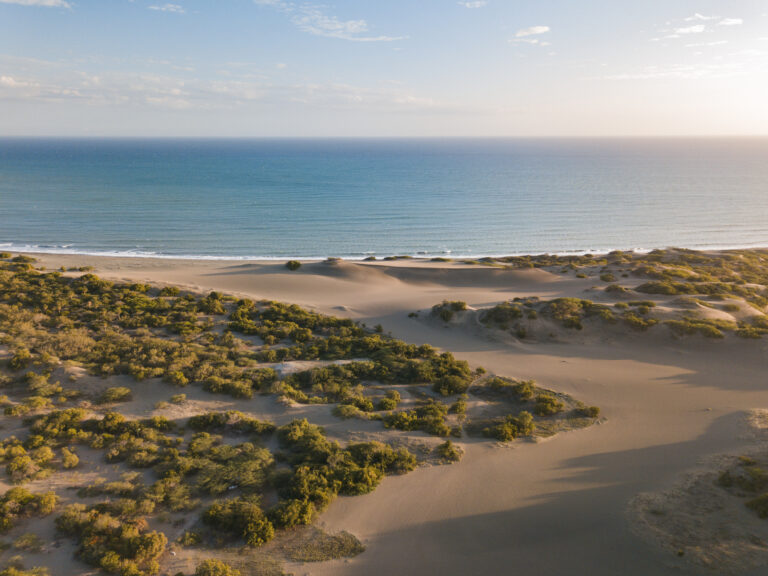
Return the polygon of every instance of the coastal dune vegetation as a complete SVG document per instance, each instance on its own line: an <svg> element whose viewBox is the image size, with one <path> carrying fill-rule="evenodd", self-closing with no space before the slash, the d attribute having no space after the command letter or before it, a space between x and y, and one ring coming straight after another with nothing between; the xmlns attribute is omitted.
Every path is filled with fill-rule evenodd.
<svg viewBox="0 0 768 576"><path fill-rule="evenodd" d="M300 552L283 544L311 525L336 497L371 493L387 475L407 474L426 462L449 465L462 459L461 440L509 442L593 424L600 410L527 381L495 376L431 346L405 343L351 320L322 315L294 305L234 298L214 291L203 295L140 283L114 283L89 273L36 270L33 257L4 255L0 262L0 381L4 419L0 456L9 488L0 497L0 532L18 531L31 517L53 522L57 536L71 542L80 561L106 573L133 576L158 574L185 558L184 574L237 574L239 569L214 559L244 548L262 560L248 566L248 573L281 573L280 563L292 555L312 561L358 554L365 549L352 535L327 535L313 527ZM311 416L324 414L366 422L380 430L376 440L356 441L329 435ZM168 390L168 400L138 418L135 386L150 379ZM90 472L98 467L110 472L75 491L29 490L23 485L67 485L68 474ZM192 390L228 400L226 407L185 410ZM276 422L251 415L250 409L259 398L272 398ZM408 443L414 434L433 439L417 449ZM310 409L301 419L288 416L296 405ZM45 570L19 562L5 570ZM467 305L448 303L450 312L463 313Z"/></svg>
<svg viewBox="0 0 768 576"><path fill-rule="evenodd" d="M709 253L678 249L652 251L647 254L616 251L606 255L554 256L550 255L483 259L469 263L508 269L540 269L584 282L581 291L590 297L570 296L548 299L532 296L501 302L490 307L469 310L483 327L510 333L518 339L537 340L564 339L587 328L599 333L609 330L614 334L623 330L628 333L653 331L656 335L662 330L676 338L698 336L713 339L723 339L730 335L746 339L760 339L768 334L768 250L736 250ZM431 315L449 324L468 309L466 303L445 301L432 307Z"/></svg>

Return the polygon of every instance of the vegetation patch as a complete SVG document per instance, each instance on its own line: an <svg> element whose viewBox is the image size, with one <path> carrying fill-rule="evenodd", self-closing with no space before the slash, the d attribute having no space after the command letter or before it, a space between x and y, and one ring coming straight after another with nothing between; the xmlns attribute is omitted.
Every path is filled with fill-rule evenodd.
<svg viewBox="0 0 768 576"><path fill-rule="evenodd" d="M350 558L358 555L365 551L365 546L353 535L345 531L334 534L329 534L315 527L309 527L304 530L296 532L280 545L280 549L287 559L296 562L321 562L335 559Z"/></svg>
<svg viewBox="0 0 768 576"><path fill-rule="evenodd" d="M131 382L154 379L153 385L169 386L169 400L156 408L190 405L183 389L191 387L233 398L228 404L259 395L270 395L301 404L334 404L333 413L341 418L358 417L380 422L383 429L420 432L444 438L462 436L469 425L473 388L490 391L494 402L504 407L517 437L534 430L532 411L538 391L532 383L502 379L488 387L484 371L428 345L407 344L352 321L326 316L283 303L232 298L215 292L198 296L176 288L110 282L89 273L76 276L34 270L28 258L0 260L0 341L10 354L0 367L5 417L18 418L21 432L0 441L0 460L10 481L19 484L75 468L90 471L95 460L117 474L82 487L76 494L81 500L67 506L54 521L58 532L76 542L78 558L106 573L137 576L161 573L168 542L163 525L178 512L198 519L185 530L177 545L221 551L231 569L247 573L282 573L270 558L264 571L225 551L243 548L281 549L298 527L307 526L338 496L371 493L386 475L409 473L420 463L406 447L380 442L337 442L309 420L295 420L279 427L236 409L210 410L177 420L158 415L142 419L121 415L119 405L136 395ZM20 487L7 491L0 502L0 527L8 531L30 517L51 514L59 501L54 493L35 494ZM363 551L351 534L324 535L311 529L311 539L284 553L300 562L347 557ZM434 449L434 457L446 463L457 461L463 451L446 439ZM230 574L222 563L204 562L197 569L203 574ZM28 552L36 547L32 536L17 539L19 549ZM286 362L306 361L308 368L286 371ZM445 307L454 313L467 308L464 303L448 302ZM103 384L101 394L92 395L94 379ZM531 318L535 310L523 304L524 314ZM106 386L121 375L120 386Z"/></svg>

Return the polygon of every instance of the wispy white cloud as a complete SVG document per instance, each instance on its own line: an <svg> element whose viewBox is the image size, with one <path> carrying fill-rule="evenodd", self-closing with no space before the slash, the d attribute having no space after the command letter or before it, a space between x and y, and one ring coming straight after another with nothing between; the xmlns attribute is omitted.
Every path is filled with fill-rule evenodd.
<svg viewBox="0 0 768 576"><path fill-rule="evenodd" d="M0 76L0 86L12 88L24 87L29 85L25 82L17 80L13 77L9 76Z"/></svg>
<svg viewBox="0 0 768 576"><path fill-rule="evenodd" d="M183 6L177 4L167 3L163 5L151 5L148 7L150 10L171 13L184 14L185 10Z"/></svg>
<svg viewBox="0 0 768 576"><path fill-rule="evenodd" d="M459 1L458 4L466 8L473 9L481 8L487 6L488 4L487 0L476 0L474 1Z"/></svg>
<svg viewBox="0 0 768 576"><path fill-rule="evenodd" d="M536 37L550 32L550 28L547 26L535 26L518 30L513 37L507 41L511 44L527 44L545 47L552 45L548 42Z"/></svg>
<svg viewBox="0 0 768 576"><path fill-rule="evenodd" d="M655 37L650 40L655 42L664 39L676 39L695 34L711 33L716 31L717 27L725 27L738 26L743 24L743 19L739 18L725 18L715 15L709 16L699 13L693 15L675 23L671 22L667 22L665 26L672 27L661 30L663 37Z"/></svg>
<svg viewBox="0 0 768 576"><path fill-rule="evenodd" d="M538 35L550 32L549 26L535 26L519 30L515 34L515 38L521 38L536 35Z"/></svg>
<svg viewBox="0 0 768 576"><path fill-rule="evenodd" d="M698 25L695 25L684 27L675 28L673 32L675 35L679 35L698 34L702 33L706 30L706 26L702 24Z"/></svg>
<svg viewBox="0 0 768 576"><path fill-rule="evenodd" d="M0 3L9 4L14 4L26 6L60 7L67 8L71 8L71 4L64 0L0 0Z"/></svg>
<svg viewBox="0 0 768 576"><path fill-rule="evenodd" d="M254 4L275 8L289 15L292 23L305 32L319 36L358 42L390 42L404 39L404 37L383 35L371 36L369 26L365 19L349 20L342 20L337 17L326 13L323 6L308 3L299 5L283 0L253 0Z"/></svg>
<svg viewBox="0 0 768 576"><path fill-rule="evenodd" d="M685 21L689 22L694 21L704 21L715 20L721 17L717 16L706 16L699 13L695 13L693 16L685 18Z"/></svg>
<svg viewBox="0 0 768 576"><path fill-rule="evenodd" d="M368 36L369 28L365 19L353 20L340 20L334 16L329 16L316 7L310 6L304 6L292 17L292 21L300 30L319 36L359 42L384 42L400 40L403 38L382 35L378 36Z"/></svg>

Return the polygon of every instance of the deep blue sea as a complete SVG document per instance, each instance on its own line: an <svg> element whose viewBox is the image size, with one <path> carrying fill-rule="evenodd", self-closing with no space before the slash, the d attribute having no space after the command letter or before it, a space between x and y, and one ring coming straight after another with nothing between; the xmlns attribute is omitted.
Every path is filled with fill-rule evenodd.
<svg viewBox="0 0 768 576"><path fill-rule="evenodd" d="M559 253L669 247L706 248L768 246L768 139L502 140L15 140L0 140L0 249L44 252L225 258L362 257L370 255L479 256L545 252Z"/></svg>

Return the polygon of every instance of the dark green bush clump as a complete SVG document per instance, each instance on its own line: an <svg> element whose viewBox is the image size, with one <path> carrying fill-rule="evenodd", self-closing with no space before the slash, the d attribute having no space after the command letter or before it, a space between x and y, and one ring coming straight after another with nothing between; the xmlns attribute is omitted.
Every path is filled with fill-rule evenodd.
<svg viewBox="0 0 768 576"><path fill-rule="evenodd" d="M264 513L260 505L260 498L255 496L215 502L203 515L203 521L217 530L233 535L238 538L242 538L248 546L260 546L271 540L274 536L274 527Z"/></svg>
<svg viewBox="0 0 768 576"><path fill-rule="evenodd" d="M112 387L105 390L99 399L99 403L104 403L102 404L125 402L132 399L132 391L126 387Z"/></svg>
<svg viewBox="0 0 768 576"><path fill-rule="evenodd" d="M488 437L504 442L508 442L522 436L528 436L532 435L535 429L535 424L532 416L528 411L523 411L515 417L510 415L500 423L484 429L483 434Z"/></svg>
<svg viewBox="0 0 768 576"><path fill-rule="evenodd" d="M708 338L721 339L725 336L722 330L734 330L738 327L734 323L730 322L708 320L689 318L685 318L681 320L670 320L665 322L672 332L679 336L686 335L699 334Z"/></svg>
<svg viewBox="0 0 768 576"><path fill-rule="evenodd" d="M167 543L165 535L159 532L147 530L146 520L142 517L134 515L137 511L134 505L122 508L121 504L136 504L132 501L126 502L117 501L113 503L105 503L90 507L80 504L74 504L67 507L62 515L56 519L57 529L62 533L76 538L79 543L77 554L86 563L99 567L106 572L123 576L155 575L159 570L158 559L164 551Z"/></svg>
<svg viewBox="0 0 768 576"><path fill-rule="evenodd" d="M432 315L440 318L445 322L449 322L453 317L455 313L467 310L467 303L463 301L447 301L447 300L432 307Z"/></svg>
<svg viewBox="0 0 768 576"><path fill-rule="evenodd" d="M295 260L291 260L286 262L285 266L288 270L293 271L294 271L298 270L301 266L302 265L300 261Z"/></svg>
<svg viewBox="0 0 768 576"><path fill-rule="evenodd" d="M536 401L534 409L534 414L541 416L549 416L557 414L562 411L564 406L563 403L553 396L549 394L541 394L536 397Z"/></svg>
<svg viewBox="0 0 768 576"><path fill-rule="evenodd" d="M23 488L11 488L0 499L0 533L8 532L20 519L36 516L46 516L54 511L59 499L54 492L35 494Z"/></svg>
<svg viewBox="0 0 768 576"><path fill-rule="evenodd" d="M194 576L241 576L241 572L238 570L223 562L215 559L208 559L197 565Z"/></svg>
<svg viewBox="0 0 768 576"><path fill-rule="evenodd" d="M400 430L409 431L421 430L433 435L446 437L452 432L445 422L445 417L449 408L439 402L429 401L418 407L414 410L395 412L388 415L384 416L383 420L386 427Z"/></svg>
<svg viewBox="0 0 768 576"><path fill-rule="evenodd" d="M450 463L457 462L461 460L463 453L460 448L458 448L449 440L445 440L447 441L434 448L437 455L442 461Z"/></svg>
<svg viewBox="0 0 768 576"><path fill-rule="evenodd" d="M506 330L511 322L521 319L523 315L523 308L520 304L511 302L504 302L493 307L485 311L481 317L481 322L487 325L492 324L497 325Z"/></svg>
<svg viewBox="0 0 768 576"><path fill-rule="evenodd" d="M759 517L764 519L768 517L768 493L759 496L746 502L746 506L755 512L756 512Z"/></svg>
<svg viewBox="0 0 768 576"><path fill-rule="evenodd" d="M188 427L196 431L225 431L229 430L242 433L250 433L258 435L262 435L269 434L275 431L276 427L272 423L260 421L249 417L241 412L232 410L224 412L211 412L191 417L188 422Z"/></svg>
<svg viewBox="0 0 768 576"><path fill-rule="evenodd" d="M343 450L337 443L328 441L319 427L302 420L295 420L291 424L278 428L278 437L283 447L287 449L284 459L292 465L292 472L274 477L273 481L282 500L268 515L277 527L287 527L310 523L316 512L324 509L337 494L352 495L364 494L373 491L385 474L405 473L416 466L416 458L404 448L396 450L384 444L373 442L349 445Z"/></svg>
<svg viewBox="0 0 768 576"><path fill-rule="evenodd" d="M598 304L588 300L584 300L576 298L559 298L548 302L544 306L544 311L552 318L562 323L564 327L580 330L583 328L582 319L593 317L598 317L606 321L612 322L615 319L609 306Z"/></svg>
<svg viewBox="0 0 768 576"><path fill-rule="evenodd" d="M576 411L578 415L590 418L598 418L600 414L600 408L596 406L585 406L577 409Z"/></svg>

